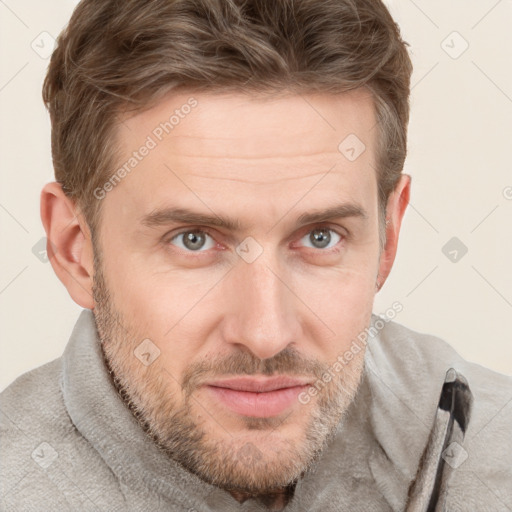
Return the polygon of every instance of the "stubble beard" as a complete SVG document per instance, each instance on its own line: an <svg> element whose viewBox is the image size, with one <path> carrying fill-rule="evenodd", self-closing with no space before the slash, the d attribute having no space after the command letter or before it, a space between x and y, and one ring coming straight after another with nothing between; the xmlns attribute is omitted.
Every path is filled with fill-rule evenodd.
<svg viewBox="0 0 512 512"><path fill-rule="evenodd" d="M244 435L231 434L223 429L220 436L213 437L207 421L216 421L198 403L193 394L206 373L209 377L224 376L228 370L233 374L276 373L298 374L297 367L320 380L330 365L303 359L297 352L286 350L271 359L259 360L247 352L238 354L226 361L215 363L205 361L191 365L180 383L157 360L150 366L145 366L134 356L134 349L146 336L140 336L114 305L102 271L100 254L95 250L95 268L93 292L95 307L93 311L107 367L117 390L144 430L168 455L186 469L207 482L228 491L255 497L264 497L292 485L313 468L320 455L335 435L342 422L346 410L355 397L362 375L364 349L317 395L317 402L310 405L309 416L300 439L286 439L278 434L281 422L286 423L286 419L241 417ZM178 384L183 390L183 399L176 398ZM215 426L222 426L222 419Z"/></svg>

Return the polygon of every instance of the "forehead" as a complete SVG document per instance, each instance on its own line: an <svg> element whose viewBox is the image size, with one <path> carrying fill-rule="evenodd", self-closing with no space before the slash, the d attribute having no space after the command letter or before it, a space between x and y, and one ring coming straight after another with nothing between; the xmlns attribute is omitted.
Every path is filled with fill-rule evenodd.
<svg viewBox="0 0 512 512"><path fill-rule="evenodd" d="M171 94L151 109L127 119L120 125L119 140L126 150L138 145L141 135L149 134L161 145L168 147L179 146L180 151L194 153L199 149L205 150L213 157L237 157L260 158L278 156L297 155L299 144L303 156L322 149L339 155L338 145L348 134L355 134L369 147L373 141L376 121L373 102L370 92L365 89L338 94L281 94L277 96L252 95L239 93L222 94L190 93Z"/></svg>
<svg viewBox="0 0 512 512"><path fill-rule="evenodd" d="M316 94L270 97L252 97L245 94L229 94L183 93L171 95L149 110L127 119L119 126L118 139L122 157L119 166L126 165L123 177L109 194L109 203L123 195L129 195L131 205L139 210L139 218L155 209L172 206L185 208L193 205L204 211L208 209L219 211L244 206L239 198L245 198L247 206L263 208L268 204L274 215L279 215L276 200L289 206L307 193L303 206L326 207L331 195L333 204L343 200L364 202L364 195L376 198L374 151L377 133L374 106L370 93L364 89L336 95Z"/></svg>

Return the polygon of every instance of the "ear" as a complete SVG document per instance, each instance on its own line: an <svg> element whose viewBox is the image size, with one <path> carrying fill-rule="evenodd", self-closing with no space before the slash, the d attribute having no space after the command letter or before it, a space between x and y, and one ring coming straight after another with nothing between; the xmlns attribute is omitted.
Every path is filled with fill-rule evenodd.
<svg viewBox="0 0 512 512"><path fill-rule="evenodd" d="M93 309L94 302L92 297L93 253L90 231L85 220L72 200L66 196L59 183L53 182L44 186L41 195L41 217L47 237L47 253L55 273L66 288L74 301L84 308Z"/></svg>
<svg viewBox="0 0 512 512"><path fill-rule="evenodd" d="M388 198L386 213L386 243L380 257L378 277L376 286L378 291L382 287L388 276L391 271L396 254L401 224L410 197L411 179L410 175L402 174L400 179L395 188Z"/></svg>

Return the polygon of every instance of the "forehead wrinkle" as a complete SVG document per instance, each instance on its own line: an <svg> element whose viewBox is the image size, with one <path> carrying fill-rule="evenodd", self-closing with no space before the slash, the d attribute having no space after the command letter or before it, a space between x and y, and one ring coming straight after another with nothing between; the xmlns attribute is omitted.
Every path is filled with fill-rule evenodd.
<svg viewBox="0 0 512 512"><path fill-rule="evenodd" d="M241 168L231 161L237 158L219 158L213 163L211 157L201 157L197 155L192 156L197 159L204 158L211 164L207 173L201 173L202 165L184 160L180 161L181 155L175 155L174 169L181 172L183 176L206 180L213 180L237 182L253 185L272 185L276 183L304 180L326 175L344 175L348 170L342 156L337 152L332 154L337 158L326 158L324 163L319 161L303 163L299 156L299 162L289 157L277 157L276 159L284 160L284 164L279 166L277 170L270 168L263 169L258 161L254 169ZM251 173L271 173L271 178L267 180L261 180L251 179ZM316 168L320 170L314 172L308 171L308 167L312 169Z"/></svg>
<svg viewBox="0 0 512 512"><path fill-rule="evenodd" d="M296 147L292 148L287 154L265 153L263 150L259 149L253 153L248 153L241 155L237 155L232 153L226 154L226 148L221 149L217 152L213 151L207 152L200 154L196 151L198 146L207 146L200 143L211 139L198 138L198 140L194 145L195 150L187 151L187 145L172 145L172 149L175 153L177 157L190 157L196 159L208 159L215 158L219 160L277 160L295 160L306 159L319 156L324 157L330 157L334 156L338 159L341 155L337 149L337 144L332 143L336 150L318 149L307 152L301 151L299 154ZM226 142L236 145L237 139L226 139Z"/></svg>
<svg viewBox="0 0 512 512"><path fill-rule="evenodd" d="M253 185L268 185L284 181L297 180L303 180L320 175L324 175L329 171L324 170L319 172L310 174L306 176L293 176L281 177L274 179L271 181L258 181L240 178L235 178L223 176L213 176L203 175L192 173L188 174L188 176L211 180L216 180L237 182L250 184Z"/></svg>

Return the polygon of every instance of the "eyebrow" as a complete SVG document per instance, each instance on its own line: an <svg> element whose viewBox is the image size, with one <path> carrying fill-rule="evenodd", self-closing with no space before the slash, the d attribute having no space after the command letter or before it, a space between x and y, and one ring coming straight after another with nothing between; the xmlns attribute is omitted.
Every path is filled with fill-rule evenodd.
<svg viewBox="0 0 512 512"><path fill-rule="evenodd" d="M141 222L146 227L154 228L175 223L181 223L193 225L204 225L224 228L230 231L242 231L242 226L239 220L225 217L213 213L208 214L191 210L186 208L176 207L156 210L142 217ZM368 220L368 214L362 206L354 203L342 203L325 209L302 213L296 220L295 225L299 226L327 221L336 219L353 217Z"/></svg>

